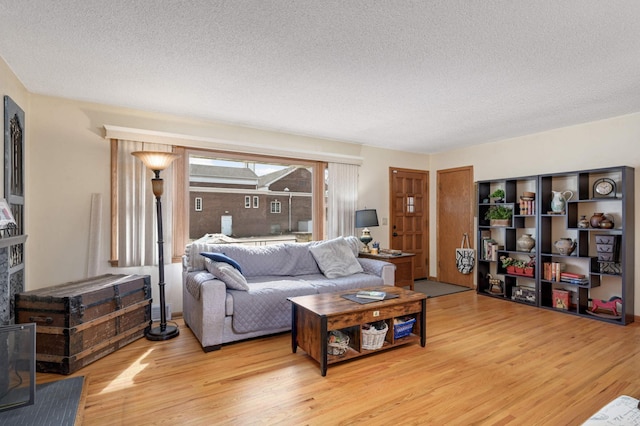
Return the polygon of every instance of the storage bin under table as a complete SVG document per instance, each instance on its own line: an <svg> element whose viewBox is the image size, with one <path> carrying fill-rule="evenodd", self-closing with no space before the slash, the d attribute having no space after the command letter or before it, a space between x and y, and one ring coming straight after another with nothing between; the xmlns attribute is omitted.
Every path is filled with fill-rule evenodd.
<svg viewBox="0 0 640 426"><path fill-rule="evenodd" d="M36 323L36 371L64 374L70 374L87 365L142 337L151 324L151 290L150 277L146 275L119 275L107 274L101 276L16 294L16 323Z"/></svg>

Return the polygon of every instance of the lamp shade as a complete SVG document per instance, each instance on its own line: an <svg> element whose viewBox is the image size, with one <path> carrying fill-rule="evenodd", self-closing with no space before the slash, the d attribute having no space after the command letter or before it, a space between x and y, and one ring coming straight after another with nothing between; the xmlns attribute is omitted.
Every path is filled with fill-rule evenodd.
<svg viewBox="0 0 640 426"><path fill-rule="evenodd" d="M160 171L165 169L176 159L180 157L180 155L169 152L147 151L138 151L130 153L134 156L141 160L148 169L155 171Z"/></svg>
<svg viewBox="0 0 640 426"><path fill-rule="evenodd" d="M355 212L355 228L364 228L368 227L379 226L376 209L365 209L363 210L359 210Z"/></svg>

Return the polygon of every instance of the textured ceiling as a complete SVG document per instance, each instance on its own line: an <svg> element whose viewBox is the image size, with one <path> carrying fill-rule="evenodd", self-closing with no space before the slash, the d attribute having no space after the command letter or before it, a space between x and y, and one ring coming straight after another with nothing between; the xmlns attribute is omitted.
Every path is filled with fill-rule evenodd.
<svg viewBox="0 0 640 426"><path fill-rule="evenodd" d="M154 0L0 0L0 55L30 92L306 135L419 152L432 153L640 111L640 0L485 0L479 1L457 0L326 0L216 0L166 1Z"/></svg>

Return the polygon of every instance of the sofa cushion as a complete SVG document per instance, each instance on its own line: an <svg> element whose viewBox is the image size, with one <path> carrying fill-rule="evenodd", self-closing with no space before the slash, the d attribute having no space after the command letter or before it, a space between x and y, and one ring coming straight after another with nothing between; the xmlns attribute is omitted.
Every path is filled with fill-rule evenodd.
<svg viewBox="0 0 640 426"><path fill-rule="evenodd" d="M320 269L327 278L334 278L346 276L364 271L354 254L351 246L347 243L343 237L338 238L326 241L313 245L309 248Z"/></svg>
<svg viewBox="0 0 640 426"><path fill-rule="evenodd" d="M314 286L307 282L295 280L276 281L249 283L249 291L227 290L233 298L233 328L236 333L246 333L261 330L270 330L291 327L291 303L286 299L290 297L317 294Z"/></svg>
<svg viewBox="0 0 640 426"><path fill-rule="evenodd" d="M239 271L242 272L240 264L236 261L230 257L223 253L202 252L200 254L210 260L218 262L224 262L232 266Z"/></svg>
<svg viewBox="0 0 640 426"><path fill-rule="evenodd" d="M317 292L317 286L310 281L323 280L328 280L319 270L318 273L314 274L299 276L275 276L275 275L251 277L247 278L247 282L250 289L255 283L263 285L266 283L271 283L281 281L290 281L294 283L299 282L307 282L315 287ZM233 298L229 296L229 291L227 294L226 309L227 315L233 315ZM254 286L255 288L259 288L261 286Z"/></svg>
<svg viewBox="0 0 640 426"><path fill-rule="evenodd" d="M223 281L228 289L231 289L243 291L247 291L249 287L245 278L238 269L225 262L212 261L211 259L207 259L205 265L208 271L219 280Z"/></svg>

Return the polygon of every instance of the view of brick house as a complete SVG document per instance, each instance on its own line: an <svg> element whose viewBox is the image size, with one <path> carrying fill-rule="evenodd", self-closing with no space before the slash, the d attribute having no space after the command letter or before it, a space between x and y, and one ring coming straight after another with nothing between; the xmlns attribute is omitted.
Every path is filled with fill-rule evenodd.
<svg viewBox="0 0 640 426"><path fill-rule="evenodd" d="M190 164L190 223L189 238L194 239L199 238L206 234L219 233L234 237L250 237L287 234L294 232L309 232L312 214L312 175L309 169L297 166L291 166L259 177L248 162L247 167L227 167L197 164Z"/></svg>

